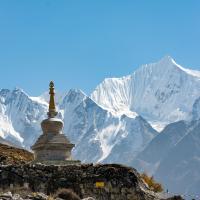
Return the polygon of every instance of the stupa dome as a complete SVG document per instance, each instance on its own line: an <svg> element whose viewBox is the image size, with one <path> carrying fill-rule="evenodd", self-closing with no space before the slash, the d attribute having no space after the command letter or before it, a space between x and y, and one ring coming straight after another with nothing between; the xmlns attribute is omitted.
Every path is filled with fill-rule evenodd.
<svg viewBox="0 0 200 200"><path fill-rule="evenodd" d="M63 123L62 120L55 118L49 118L44 120L43 120L41 124L41 127L44 134L53 133L62 134L63 127Z"/></svg>

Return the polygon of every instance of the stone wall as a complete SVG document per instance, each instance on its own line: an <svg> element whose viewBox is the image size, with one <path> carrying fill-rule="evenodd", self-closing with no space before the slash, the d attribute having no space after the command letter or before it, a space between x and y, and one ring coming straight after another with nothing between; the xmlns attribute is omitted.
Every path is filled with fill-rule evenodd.
<svg viewBox="0 0 200 200"><path fill-rule="evenodd" d="M82 198L86 197L91 196L99 200L155 200L159 198L153 193L147 187L141 180L138 173L133 168L129 168L121 165L94 165L90 164L86 165L78 165L60 166L50 165L52 166L42 165L26 164L24 165L18 165L0 166L0 188L4 189L8 189L9 187L22 186L28 187L29 186L32 191L36 191L43 192L47 194L51 194L55 193L58 188L70 188Z"/></svg>

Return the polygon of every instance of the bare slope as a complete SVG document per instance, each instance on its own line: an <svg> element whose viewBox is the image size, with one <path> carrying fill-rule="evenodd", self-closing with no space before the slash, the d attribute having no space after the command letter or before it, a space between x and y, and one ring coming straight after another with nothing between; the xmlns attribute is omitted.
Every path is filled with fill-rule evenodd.
<svg viewBox="0 0 200 200"><path fill-rule="evenodd" d="M0 162L1 166L3 164L23 164L32 160L33 160L33 154L26 150L13 147L4 144L0 144Z"/></svg>

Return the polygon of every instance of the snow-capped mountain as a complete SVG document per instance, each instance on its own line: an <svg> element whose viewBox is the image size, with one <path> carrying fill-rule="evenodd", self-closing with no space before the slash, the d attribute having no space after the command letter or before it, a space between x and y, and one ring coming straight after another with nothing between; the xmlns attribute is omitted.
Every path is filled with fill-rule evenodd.
<svg viewBox="0 0 200 200"><path fill-rule="evenodd" d="M39 101L37 98L31 98L22 90L17 88L11 91L3 88L0 92L0 136L5 139L14 143L21 146L28 147L32 144L33 140L41 133L40 123L45 116L47 111L47 106L46 102Z"/></svg>
<svg viewBox="0 0 200 200"><path fill-rule="evenodd" d="M64 132L76 146L72 151L74 158L87 162L121 163L131 165L139 170L146 171L152 174L166 186L170 189L174 188L177 191L198 191L198 183L200 183L199 158L199 152L200 141L199 137L200 117L200 72L183 68L174 61L171 57L167 56L156 63L141 66L133 74L119 78L112 78L106 79L88 96L78 89L73 89L66 93L56 95L56 100L59 113L58 117L64 121ZM42 133L40 125L41 121L46 118L46 114L48 109L48 92L38 97L32 97L26 94L23 90L19 89L9 90L3 88L0 92L0 142L6 140L21 146L28 148L33 144L38 136ZM189 187L181 183L186 182L187 177L190 182ZM159 133L153 128L161 130L165 126L164 130Z"/></svg>
<svg viewBox="0 0 200 200"><path fill-rule="evenodd" d="M113 162L114 157L117 163L120 160L126 164L130 163L137 154L139 152L146 146L157 133L143 118L135 114L135 116L131 118L125 115L119 116L112 113L102 108L98 105L92 100L80 91L74 90L70 90L66 97L64 99L61 108L64 109L64 114L65 132L72 141L77 145L72 154L77 158L85 162ZM116 156L116 151L118 152Z"/></svg>
<svg viewBox="0 0 200 200"><path fill-rule="evenodd" d="M109 78L104 80L95 90L91 95L91 98L97 103L105 108L115 112L128 114L132 112L136 112L154 125L168 124L175 121L188 119L192 110L193 103L200 95L200 72L183 68L179 65L170 57L166 56L157 63L149 64L142 66L132 74L121 78ZM154 123L158 121L158 124Z"/></svg>
<svg viewBox="0 0 200 200"><path fill-rule="evenodd" d="M102 108L80 90L70 90L58 105L59 112L58 117L64 120L64 131L71 141L76 144L73 154L74 157L85 162L102 162L105 160L112 162L112 155L114 156L116 149L119 149L118 158L116 161L123 157L127 164L146 146L157 133L144 119L136 114L129 117L125 115L119 116L112 113ZM28 148L34 143L36 139L41 133L40 122L47 117L46 116L48 105L44 97L30 97L20 89L15 89L12 91L4 89L0 91L0 101L1 125L0 136L5 139L13 142L18 145ZM126 148L126 152L121 150Z"/></svg>

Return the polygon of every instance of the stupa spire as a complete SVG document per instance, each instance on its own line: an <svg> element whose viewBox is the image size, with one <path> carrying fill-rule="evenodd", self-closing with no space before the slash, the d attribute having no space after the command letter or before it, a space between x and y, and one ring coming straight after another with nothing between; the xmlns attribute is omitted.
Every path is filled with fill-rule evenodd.
<svg viewBox="0 0 200 200"><path fill-rule="evenodd" d="M49 110L48 115L51 119L51 117L55 117L57 114L56 109L54 95L55 97L54 86L54 82L52 81L50 81L49 88L49 93L50 97L49 104Z"/></svg>

